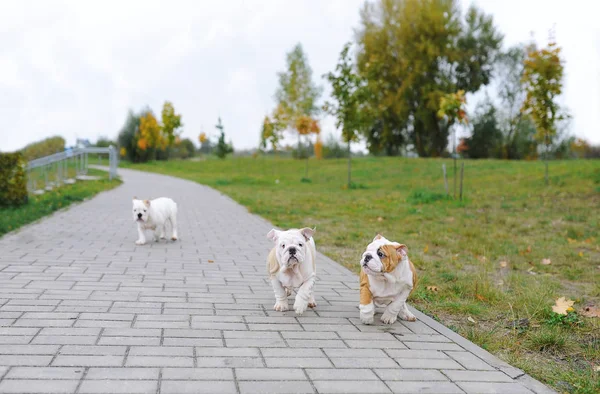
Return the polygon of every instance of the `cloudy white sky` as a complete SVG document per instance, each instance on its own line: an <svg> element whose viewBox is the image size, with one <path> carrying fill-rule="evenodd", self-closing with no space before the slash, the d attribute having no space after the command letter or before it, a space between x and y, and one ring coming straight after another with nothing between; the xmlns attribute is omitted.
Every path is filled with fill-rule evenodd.
<svg viewBox="0 0 600 394"><path fill-rule="evenodd" d="M285 68L285 54L299 41L303 44L316 79L324 85L321 75L333 69L342 45L353 38L353 29L358 26L359 10L364 0L224 0L118 1L0 0L0 151L10 151L47 136L60 134L72 145L77 137L94 140L99 136L115 137L130 107L136 110L148 105L158 114L164 100L170 100L183 116L184 136L195 140L202 129L211 134L219 114L236 148L251 148L258 144L261 120L274 106L273 95L277 84L276 72ZM477 5L493 15L496 25L505 35L505 46L527 41L531 34L544 46L550 28L555 27L557 40L566 59L566 80L563 101L573 114L572 133L600 144L600 26L597 22L594 0L474 0ZM323 119L324 133L337 133L330 119ZM461 0L465 8L472 0Z"/></svg>

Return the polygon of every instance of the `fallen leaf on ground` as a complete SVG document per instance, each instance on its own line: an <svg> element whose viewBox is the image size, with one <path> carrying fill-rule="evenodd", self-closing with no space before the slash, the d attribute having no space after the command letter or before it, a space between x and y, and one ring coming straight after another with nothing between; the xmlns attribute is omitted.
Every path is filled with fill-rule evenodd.
<svg viewBox="0 0 600 394"><path fill-rule="evenodd" d="M482 262L486 262L487 260L488 259L484 256L478 256L478 258L477 256L478 260Z"/></svg>
<svg viewBox="0 0 600 394"><path fill-rule="evenodd" d="M476 323L476 322L473 318L469 316L467 319L468 321L472 323Z"/></svg>
<svg viewBox="0 0 600 394"><path fill-rule="evenodd" d="M584 255L583 251L580 251L578 255L580 256L578 257L583 257Z"/></svg>
<svg viewBox="0 0 600 394"><path fill-rule="evenodd" d="M556 301L555 305L552 306L552 310L556 313L562 315L567 315L569 311L573 311L574 310L572 306L573 306L575 301L569 300L564 297L559 297Z"/></svg>
<svg viewBox="0 0 600 394"><path fill-rule="evenodd" d="M506 261L500 261L500 263L499 263L501 268L506 268L508 264L508 262Z"/></svg>
<svg viewBox="0 0 600 394"><path fill-rule="evenodd" d="M427 286L427 290L429 290L433 292L438 292L439 290L437 286Z"/></svg>
<svg viewBox="0 0 600 394"><path fill-rule="evenodd" d="M590 317L600 317L600 307L591 306L587 306L583 308L582 309L581 313L583 316Z"/></svg>
<svg viewBox="0 0 600 394"><path fill-rule="evenodd" d="M594 367L595 371L600 372L600 364L599 366L595 366L595 369Z"/></svg>
<svg viewBox="0 0 600 394"><path fill-rule="evenodd" d="M428 245L427 244L423 250L424 253L427 253L429 249Z"/></svg>
<svg viewBox="0 0 600 394"><path fill-rule="evenodd" d="M533 271L534 267L530 267L527 271L529 274L533 275L537 275L537 273Z"/></svg>
<svg viewBox="0 0 600 394"><path fill-rule="evenodd" d="M546 258L544 258L543 260L542 258L541 264L544 265L549 265L551 264L551 260Z"/></svg>
<svg viewBox="0 0 600 394"><path fill-rule="evenodd" d="M214 263L214 260L208 260L208 263Z"/></svg>
<svg viewBox="0 0 600 394"><path fill-rule="evenodd" d="M382 217L378 217L377 220L378 222L382 222L384 219Z"/></svg>
<svg viewBox="0 0 600 394"><path fill-rule="evenodd" d="M497 285L501 286L505 283L504 282L503 280L499 280L497 283Z"/></svg>
<svg viewBox="0 0 600 394"><path fill-rule="evenodd" d="M526 250L527 253L531 253L532 249L531 245L529 245Z"/></svg>
<svg viewBox="0 0 600 394"><path fill-rule="evenodd" d="M485 301L485 297L481 296L483 295L477 294L475 296L478 300L483 301Z"/></svg>
<svg viewBox="0 0 600 394"><path fill-rule="evenodd" d="M576 240L571 238L567 238L569 244L575 243L577 242Z"/></svg>

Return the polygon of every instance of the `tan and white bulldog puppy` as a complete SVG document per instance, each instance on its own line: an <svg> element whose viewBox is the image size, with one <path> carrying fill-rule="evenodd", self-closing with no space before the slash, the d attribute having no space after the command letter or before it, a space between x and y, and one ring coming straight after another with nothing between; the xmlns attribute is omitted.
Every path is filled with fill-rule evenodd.
<svg viewBox="0 0 600 394"><path fill-rule="evenodd" d="M287 311L289 306L287 297L291 294L292 289L297 289L294 305L294 309L297 314L302 314L309 307L314 308L316 305L313 294L313 290L316 279L316 267L315 263L316 249L313 237L315 230L307 228L282 231L272 229L266 237L274 242L275 246L270 252L267 259L267 271L272 284L276 300L274 311Z"/></svg>
<svg viewBox="0 0 600 394"><path fill-rule="evenodd" d="M399 316L402 320L413 321L417 319L408 309L406 300L416 285L417 279L415 267L409 259L407 253L407 249L405 245L390 241L378 234L367 247L361 258L360 287L360 319L363 324L372 324L374 320L375 307L387 307L381 317L381 321L386 324L393 324Z"/></svg>
<svg viewBox="0 0 600 394"><path fill-rule="evenodd" d="M138 224L138 239L136 242L137 245L144 245L146 242L145 230L154 230L154 240L158 242L161 239L166 239L166 223L170 222L172 230L171 239L174 241L178 239L177 230L177 204L170 198L163 197L152 200L140 200L133 196L133 220Z"/></svg>

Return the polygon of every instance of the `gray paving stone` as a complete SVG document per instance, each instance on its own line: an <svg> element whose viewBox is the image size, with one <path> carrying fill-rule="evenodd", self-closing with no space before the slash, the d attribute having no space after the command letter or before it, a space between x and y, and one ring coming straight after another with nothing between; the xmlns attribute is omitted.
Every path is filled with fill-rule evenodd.
<svg viewBox="0 0 600 394"><path fill-rule="evenodd" d="M309 375L310 379L314 381L319 380L358 380L362 381L371 380L380 380L371 370L367 369L333 369L329 368L327 369L306 369L307 374Z"/></svg>
<svg viewBox="0 0 600 394"><path fill-rule="evenodd" d="M381 381L332 380L321 380L319 381L315 381L314 384L319 393L354 393L358 394L369 393L391 393L390 389Z"/></svg>
<svg viewBox="0 0 600 394"><path fill-rule="evenodd" d="M162 368L162 380L234 380L233 370L232 368ZM261 368L258 370L263 371L266 369Z"/></svg>
<svg viewBox="0 0 600 394"><path fill-rule="evenodd" d="M513 380L507 375L502 372L498 371L482 371L460 370L444 370L443 373L451 380L455 382L463 381L470 382L513 382Z"/></svg>
<svg viewBox="0 0 600 394"><path fill-rule="evenodd" d="M480 394L494 393L511 394L530 394L533 392L519 383L500 383L478 382L460 382L456 384L467 393Z"/></svg>
<svg viewBox="0 0 600 394"><path fill-rule="evenodd" d="M115 394L152 394L156 393L158 385L158 380L85 380L82 384L78 392L84 394L104 394L108 393Z"/></svg>
<svg viewBox="0 0 600 394"><path fill-rule="evenodd" d="M161 394L222 394L237 393L236 387L233 381L192 381L170 380L162 381L161 386Z"/></svg>
<svg viewBox="0 0 600 394"><path fill-rule="evenodd" d="M386 383L394 393L419 393L442 394L447 394L464 393L464 391L455 384L450 382L409 382L391 381Z"/></svg>
<svg viewBox="0 0 600 394"><path fill-rule="evenodd" d="M237 380L264 381L282 380L283 381L296 381L307 380L303 370L298 368L235 368L236 376Z"/></svg>
<svg viewBox="0 0 600 394"><path fill-rule="evenodd" d="M271 393L290 394L315 393L310 383L306 381L278 381L257 381L253 382L249 381L240 381L239 383L240 393L244 394L247 393Z"/></svg>
<svg viewBox="0 0 600 394"><path fill-rule="evenodd" d="M73 392L80 383L79 392L230 393L241 392L353 392L402 392L519 391L531 386L537 392L552 391L415 310L418 322L399 321L389 327L377 320L371 327L361 324L358 314L358 277L325 256L318 255L317 308L297 317L293 310L281 313L273 310L274 297L263 266L271 243L264 236L273 226L216 191L196 183L149 173L120 170L125 184L0 239L0 392L22 392L22 386L33 392ZM130 216L132 195L155 197L166 191L179 205L180 240L135 246L137 232ZM99 215L107 220L96 221Z"/></svg>
<svg viewBox="0 0 600 394"><path fill-rule="evenodd" d="M79 380L14 380L4 379L0 384L0 393L10 393L19 394L26 393L37 394L74 393L79 383Z"/></svg>

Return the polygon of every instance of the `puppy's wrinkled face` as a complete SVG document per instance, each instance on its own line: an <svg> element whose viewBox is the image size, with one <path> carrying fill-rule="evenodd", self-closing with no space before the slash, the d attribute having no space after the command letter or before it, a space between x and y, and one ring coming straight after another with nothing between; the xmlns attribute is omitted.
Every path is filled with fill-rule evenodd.
<svg viewBox="0 0 600 394"><path fill-rule="evenodd" d="M307 243L315 231L309 228L305 228L300 230L294 229L285 231L281 231L273 229L267 234L267 238L271 239L275 244L276 254L277 260L283 270L284 269L291 268L298 264L304 262L308 249Z"/></svg>
<svg viewBox="0 0 600 394"><path fill-rule="evenodd" d="M150 201L146 200L140 200L133 198L133 221L145 223L148 219L148 214L150 206Z"/></svg>
<svg viewBox="0 0 600 394"><path fill-rule="evenodd" d="M405 245L390 241L378 234L367 247L362 256L360 263L362 268L367 274L374 275L389 273L395 270L400 261L407 256L407 248Z"/></svg>

